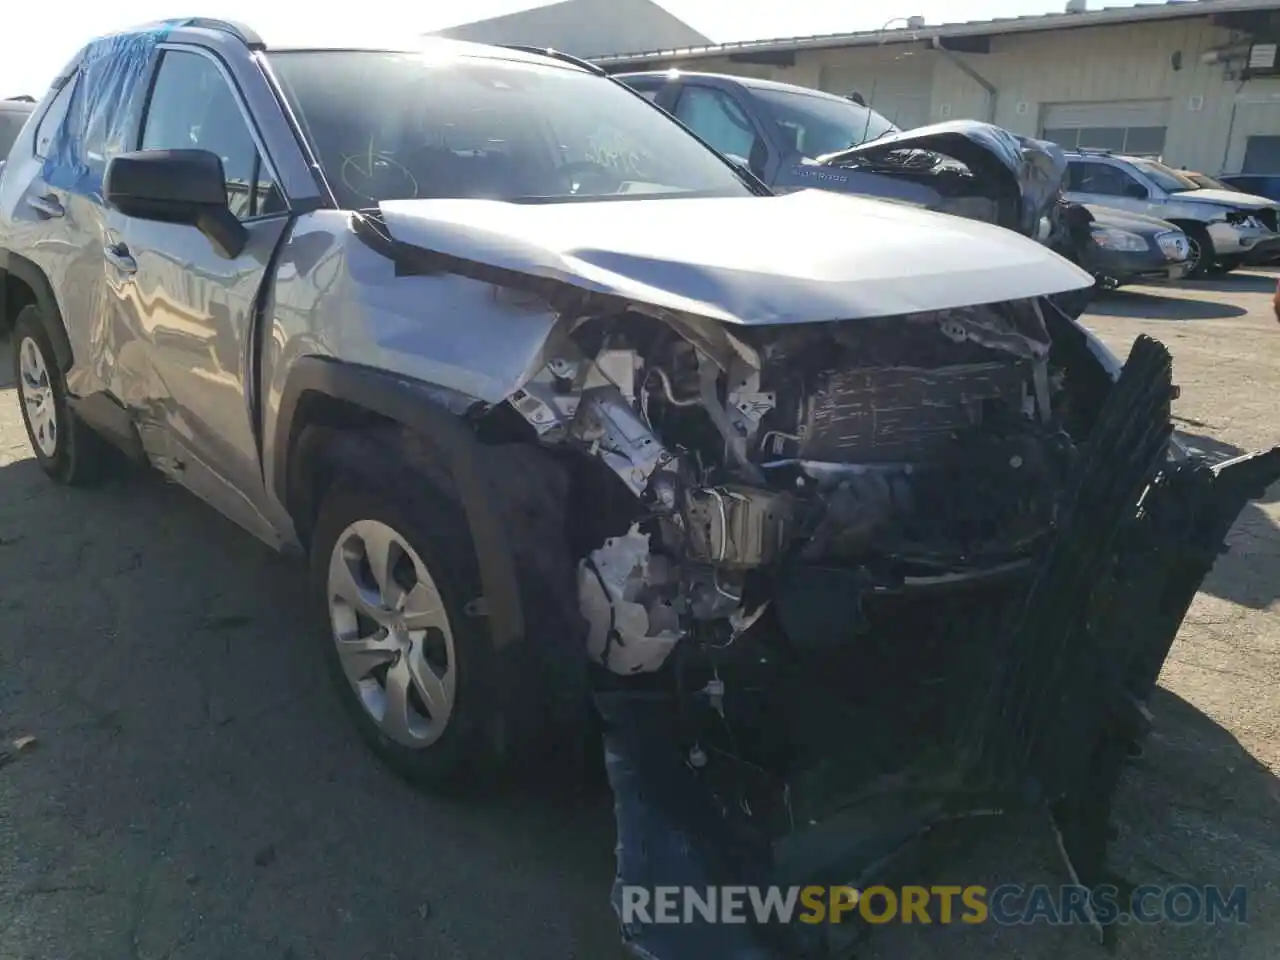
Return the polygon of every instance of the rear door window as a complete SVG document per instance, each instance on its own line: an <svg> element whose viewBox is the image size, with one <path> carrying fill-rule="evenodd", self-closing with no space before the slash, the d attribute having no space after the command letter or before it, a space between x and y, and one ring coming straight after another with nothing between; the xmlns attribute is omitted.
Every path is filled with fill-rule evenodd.
<svg viewBox="0 0 1280 960"><path fill-rule="evenodd" d="M623 80L622 82L633 90L652 102L656 102L665 82L664 80L648 79L641 80Z"/></svg>
<svg viewBox="0 0 1280 960"><path fill-rule="evenodd" d="M79 84L79 73L67 81L51 103L40 121L36 131L34 148L36 156L43 159L48 157L55 138L61 129L68 114L69 108Z"/></svg>
<svg viewBox="0 0 1280 960"><path fill-rule="evenodd" d="M1086 161L1080 162L1074 161L1069 164L1069 191L1111 196L1126 196L1126 189L1139 182L1117 166L1102 163Z"/></svg>

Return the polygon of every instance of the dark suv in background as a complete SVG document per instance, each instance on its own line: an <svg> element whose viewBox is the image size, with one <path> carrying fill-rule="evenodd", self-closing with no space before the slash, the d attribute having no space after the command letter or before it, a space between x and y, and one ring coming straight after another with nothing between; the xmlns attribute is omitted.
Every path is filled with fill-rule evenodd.
<svg viewBox="0 0 1280 960"><path fill-rule="evenodd" d="M36 103L31 98L19 97L0 101L0 173L3 172L4 163L12 146L29 117L35 109Z"/></svg>
<svg viewBox="0 0 1280 960"><path fill-rule="evenodd" d="M777 193L810 188L903 201L934 210L998 224L1031 236L1039 233L1041 219L1052 210L1065 172L1065 156L1056 145L1020 137L992 124L971 120L955 120L903 131L877 111L852 99L790 84L754 78L674 71L619 74L616 78L666 110L715 149L738 162Z"/></svg>

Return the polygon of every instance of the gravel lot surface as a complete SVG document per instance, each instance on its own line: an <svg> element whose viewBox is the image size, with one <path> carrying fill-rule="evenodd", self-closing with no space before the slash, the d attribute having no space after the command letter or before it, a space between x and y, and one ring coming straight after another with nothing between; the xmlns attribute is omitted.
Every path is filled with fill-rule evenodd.
<svg viewBox="0 0 1280 960"><path fill-rule="evenodd" d="M91 491L57 490L37 470L21 424L7 350L0 350L0 744L0 762L0 959L171 958L390 960L394 958L620 958L608 897L614 836L608 798L542 788L487 805L454 805L415 793L385 772L358 743L324 682L314 637L299 627L304 575L185 493L142 476ZM1120 959L1177 957L1272 958L1280 956L1280 574L1280 488L1247 510L1191 612L1163 676L1155 736L1121 796L1113 865L1134 882L1247 885L1248 926L1130 928L1120 935ZM1140 332L1162 339L1176 356L1178 426L1191 444L1219 457L1280 442L1280 325L1269 310L1274 274L1246 273L1177 288L1128 288L1094 305L1087 322L1122 354ZM882 958L1010 956L1078 960L1104 956L1083 929L881 927L860 955ZM929 878L963 883L1064 882L1044 824L993 822Z"/></svg>

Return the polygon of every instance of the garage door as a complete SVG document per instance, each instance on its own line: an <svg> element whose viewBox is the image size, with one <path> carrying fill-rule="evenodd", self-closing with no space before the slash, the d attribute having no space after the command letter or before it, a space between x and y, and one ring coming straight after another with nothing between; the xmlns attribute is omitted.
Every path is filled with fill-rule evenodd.
<svg viewBox="0 0 1280 960"><path fill-rule="evenodd" d="M1068 103L1047 105L1044 109L1041 126L1042 138L1058 143L1068 149L1084 148L1103 149L1143 156L1158 156L1163 152L1171 104L1167 100L1125 101L1103 103Z"/></svg>

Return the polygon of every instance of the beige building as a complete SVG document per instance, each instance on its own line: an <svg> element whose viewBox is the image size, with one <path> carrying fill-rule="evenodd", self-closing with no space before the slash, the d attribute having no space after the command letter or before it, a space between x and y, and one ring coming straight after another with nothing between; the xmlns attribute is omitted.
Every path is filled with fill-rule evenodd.
<svg viewBox="0 0 1280 960"><path fill-rule="evenodd" d="M904 128L955 118L988 119L1019 133L1053 139L1070 147L1096 147L1165 157L1166 162L1209 173L1280 173L1280 3L1275 0L1187 0L1176 2L937 26L659 50L594 58L610 71L668 68L759 76L844 94L855 93Z"/></svg>

